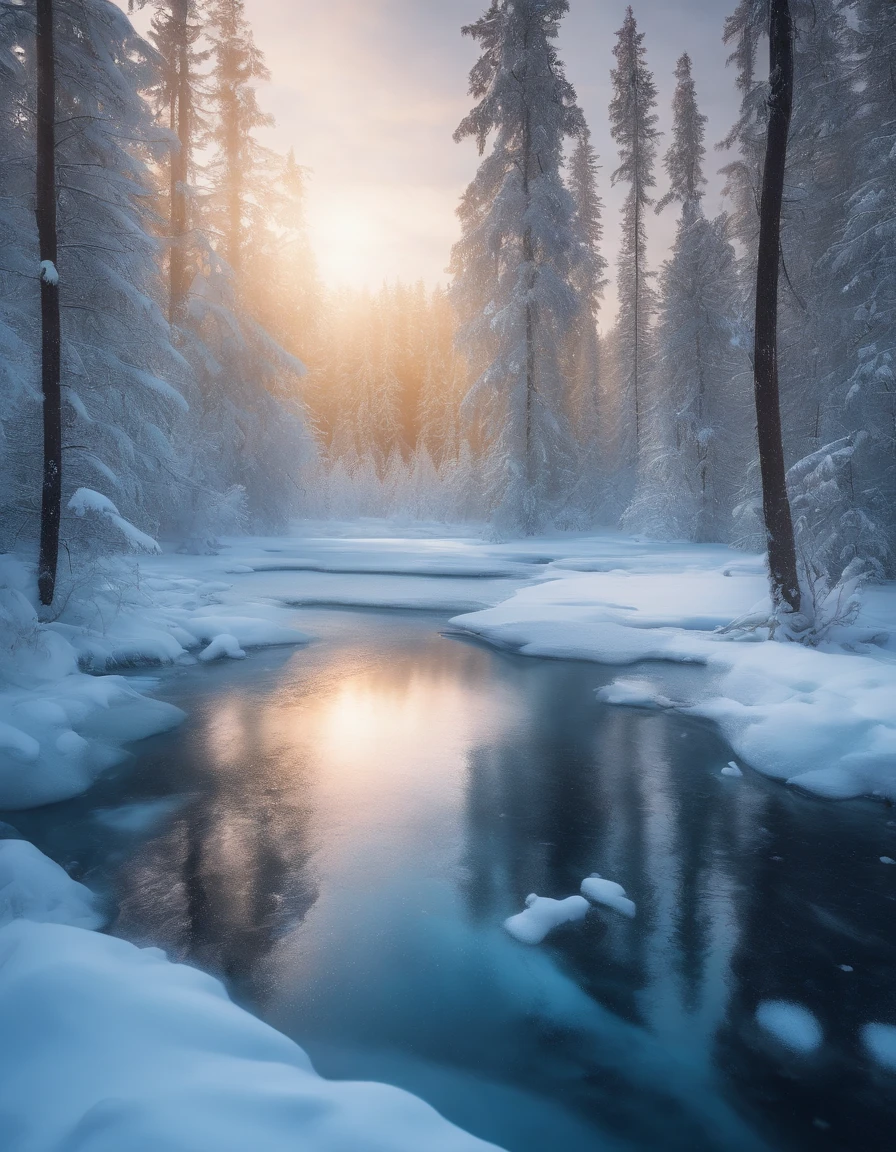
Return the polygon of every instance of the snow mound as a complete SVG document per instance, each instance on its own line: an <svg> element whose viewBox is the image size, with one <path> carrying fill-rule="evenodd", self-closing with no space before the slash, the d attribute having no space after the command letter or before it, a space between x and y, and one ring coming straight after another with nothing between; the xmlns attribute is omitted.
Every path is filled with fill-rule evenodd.
<svg viewBox="0 0 896 1152"><path fill-rule="evenodd" d="M879 1023L869 1023L862 1028L861 1035L863 1044L873 1060L886 1070L896 1072L896 1026Z"/></svg>
<svg viewBox="0 0 896 1152"><path fill-rule="evenodd" d="M129 754L121 746L173 728L182 723L185 713L170 704L145 697L119 676L94 677L74 672L54 682L32 685L30 689L0 691L0 807L11 810L27 808L71 798L88 788L102 772L126 759Z"/></svg>
<svg viewBox="0 0 896 1152"><path fill-rule="evenodd" d="M786 1047L801 1054L807 1054L814 1051L822 1044L823 1032L815 1016L806 1008L795 1003L783 1001L764 1001L756 1009L756 1019L759 1025Z"/></svg>
<svg viewBox="0 0 896 1152"><path fill-rule="evenodd" d="M618 679L610 685L596 690L596 694L600 700L608 704L647 708L655 708L664 709L672 706L672 701L662 695L658 694L655 690L647 681Z"/></svg>
<svg viewBox="0 0 896 1152"><path fill-rule="evenodd" d="M88 888L70 878L64 870L27 841L18 839L0 840L0 928L18 918L90 929L100 928L105 920L97 908L94 895Z"/></svg>
<svg viewBox="0 0 896 1152"><path fill-rule="evenodd" d="M323 1152L495 1152L494 1146L461 1132L420 1100L399 1089L381 1084L326 1081L316 1074L302 1048L232 1003L220 982L193 968L169 963L158 949L141 950L124 941L82 929L18 920L0 930L0 1113L16 1147L52 1152Z"/></svg>
<svg viewBox="0 0 896 1152"><path fill-rule="evenodd" d="M581 890L583 896L593 903L610 908L629 918L634 918L636 914L636 904L626 896L625 889L616 882L602 878L596 873L582 881Z"/></svg>
<svg viewBox="0 0 896 1152"><path fill-rule="evenodd" d="M223 634L234 640L239 648L257 647L306 643L309 639L307 634L262 618L217 614L207 614L203 612L190 615L183 619L183 628L194 636L197 642L211 643Z"/></svg>
<svg viewBox="0 0 896 1152"><path fill-rule="evenodd" d="M527 897L525 910L504 920L504 927L509 934L522 943L533 945L541 943L551 931L563 923L581 920L585 917L589 909L588 901L581 896L575 895L559 900L546 897L540 897L533 893Z"/></svg>
<svg viewBox="0 0 896 1152"><path fill-rule="evenodd" d="M744 774L737 764L732 761L722 768L720 774L726 777L741 778Z"/></svg>
<svg viewBox="0 0 896 1152"><path fill-rule="evenodd" d="M212 641L199 655L199 659L206 662L213 661L222 657L227 657L233 659L244 659L246 654L235 637L225 632L215 637Z"/></svg>

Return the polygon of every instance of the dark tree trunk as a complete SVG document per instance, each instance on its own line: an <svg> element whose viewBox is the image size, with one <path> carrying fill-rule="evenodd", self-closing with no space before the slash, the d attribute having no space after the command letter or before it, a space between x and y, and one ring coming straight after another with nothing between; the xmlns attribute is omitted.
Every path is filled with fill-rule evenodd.
<svg viewBox="0 0 896 1152"><path fill-rule="evenodd" d="M53 602L56 583L61 512L62 465L61 368L61 328L57 256L56 185L55 158L55 67L52 0L36 0L37 129L36 144L36 217L39 242L42 352L41 378L43 403L43 446L44 450L38 581L41 603L48 606Z"/></svg>
<svg viewBox="0 0 896 1152"><path fill-rule="evenodd" d="M171 127L178 137L179 146L172 152L170 170L170 234L169 277L170 281L169 304L169 319L172 325L178 325L183 318L188 290L186 240L188 229L187 183L188 179L192 129L192 92L190 80L190 47L189 0L175 0L172 10L174 20L176 45L174 49L172 65L174 76L171 97Z"/></svg>
<svg viewBox="0 0 896 1152"><path fill-rule="evenodd" d="M756 292L754 363L754 379L759 451L771 589L775 605L785 603L795 612L800 611L800 596L792 519L787 490L779 395L777 347L778 294L781 217L789 129L792 111L794 75L793 29L788 0L771 0L770 27L770 84L768 134L762 186Z"/></svg>

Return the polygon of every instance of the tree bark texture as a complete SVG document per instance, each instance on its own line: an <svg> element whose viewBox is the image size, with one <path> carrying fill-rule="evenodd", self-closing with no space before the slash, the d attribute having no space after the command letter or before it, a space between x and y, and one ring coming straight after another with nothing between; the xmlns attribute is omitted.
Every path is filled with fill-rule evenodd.
<svg viewBox="0 0 896 1152"><path fill-rule="evenodd" d="M757 269L754 349L754 384L760 463L771 588L774 605L785 604L795 612L800 611L800 594L791 510L787 491L779 392L777 341L781 217L789 131L793 104L794 70L793 27L788 0L771 0L770 21L770 86L767 140L760 209L760 227Z"/></svg>
<svg viewBox="0 0 896 1152"><path fill-rule="evenodd" d="M53 20L53 0L36 0L37 119L36 142L36 217L41 265L40 284L41 335L42 341L41 373L43 421L43 471L38 576L40 601L46 606L52 605L55 593L60 533L62 483L61 344L61 319L57 263L58 249L56 199L55 133L56 121L56 85Z"/></svg>

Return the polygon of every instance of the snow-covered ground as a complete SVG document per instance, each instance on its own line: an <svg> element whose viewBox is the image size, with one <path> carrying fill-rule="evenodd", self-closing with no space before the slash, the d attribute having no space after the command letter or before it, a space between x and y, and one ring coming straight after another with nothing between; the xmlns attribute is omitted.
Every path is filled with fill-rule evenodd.
<svg viewBox="0 0 896 1152"><path fill-rule="evenodd" d="M452 627L523 654L640 666L600 692L610 706L675 708L717 723L743 765L829 798L896 794L896 587L870 588L859 620L819 650L765 640L762 632L729 624L761 617L769 605L762 560L715 546L654 544L612 533L496 543L431 527L399 536L383 524L303 526L290 538L228 540L216 556L152 555L69 605L56 622L38 624L30 573L14 558L0 557L0 808L21 808L71 797L128 754L126 744L179 724L182 712L151 697L152 682L115 675L126 665L241 658L254 647L308 641L293 625L296 605L333 605L455 612ZM382 1085L331 1084L316 1075L301 1049L235 1006L211 977L94 932L103 918L90 893L25 842L0 839L0 1105L5 1127L23 1152L189 1149L292 1149L300 1135L309 1150L469 1152L487 1145L458 1131L417 1099ZM534 936L588 909L578 895L565 902L536 900L508 926ZM588 899L631 905L617 885L593 877L582 888ZM892 1063L892 1033L868 1033L867 1046ZM769 1010L759 1024L779 1035L782 1012ZM705 676L675 676L680 664L704 665Z"/></svg>

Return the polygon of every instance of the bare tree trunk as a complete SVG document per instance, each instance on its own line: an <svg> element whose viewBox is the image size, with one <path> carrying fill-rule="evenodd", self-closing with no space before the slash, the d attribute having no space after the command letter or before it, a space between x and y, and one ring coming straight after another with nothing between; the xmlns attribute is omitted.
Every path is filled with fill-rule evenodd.
<svg viewBox="0 0 896 1152"><path fill-rule="evenodd" d="M38 581L41 604L49 606L53 601L55 592L60 532L62 479L61 355L61 326L57 256L55 143L56 89L52 0L36 0L37 129L36 142L36 219L39 240L42 350L41 377L43 404L43 472Z"/></svg>
<svg viewBox="0 0 896 1152"><path fill-rule="evenodd" d="M524 531L527 536L535 534L536 526L534 521L533 492L536 481L533 436L533 422L536 387L537 360L536 355L536 320L533 301L536 274L534 250L531 225L527 224L523 237L523 257L528 266L527 279L527 296L525 313L526 372L525 441L526 503ZM525 115L523 149L523 187L527 211L530 206L530 174L532 170L533 148L532 143L531 110L527 105ZM525 52L529 50L529 29L527 28L524 44Z"/></svg>
<svg viewBox="0 0 896 1152"><path fill-rule="evenodd" d="M777 337L781 215L789 129L792 111L794 78L793 29L788 0L771 0L770 27L770 87L767 143L762 186L756 292L754 363L754 380L759 452L772 598L776 606L785 603L795 612L800 611L800 595L791 510L787 490L779 395Z"/></svg>
<svg viewBox="0 0 896 1152"><path fill-rule="evenodd" d="M190 59L189 0L178 0L171 6L176 30L176 46L172 63L175 79L171 95L171 127L178 137L179 145L171 154L170 175L170 196L169 311L169 319L172 325L179 324L183 317L188 289L186 242L188 227L187 183L189 175L189 162L192 128L192 94L189 75Z"/></svg>

